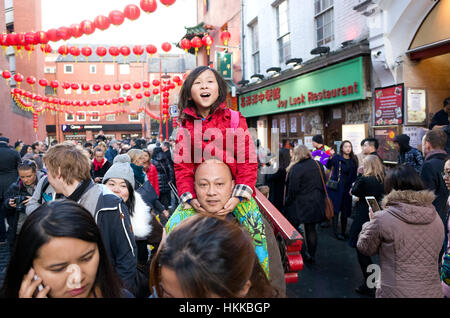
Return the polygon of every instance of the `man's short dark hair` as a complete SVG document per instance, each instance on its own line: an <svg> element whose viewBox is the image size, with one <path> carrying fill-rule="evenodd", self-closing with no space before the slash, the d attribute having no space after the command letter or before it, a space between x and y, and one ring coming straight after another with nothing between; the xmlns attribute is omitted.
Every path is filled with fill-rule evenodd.
<svg viewBox="0 0 450 318"><path fill-rule="evenodd" d="M39 142L38 141L34 142L31 146L33 150L33 151L39 146Z"/></svg>
<svg viewBox="0 0 450 318"><path fill-rule="evenodd" d="M170 149L170 143L168 141L164 141L163 144L163 146L169 149Z"/></svg>
<svg viewBox="0 0 450 318"><path fill-rule="evenodd" d="M425 138L425 142L429 142L429 143L433 149L436 149L445 150L447 141L447 135L442 129L438 129L436 130L431 130L426 133Z"/></svg>
<svg viewBox="0 0 450 318"><path fill-rule="evenodd" d="M443 107L445 107L449 105L450 105L450 97L448 97L444 99L443 103Z"/></svg>
<svg viewBox="0 0 450 318"><path fill-rule="evenodd" d="M315 135L314 137L313 135L312 141L313 141L319 144L324 144L323 138L322 135Z"/></svg>
<svg viewBox="0 0 450 318"><path fill-rule="evenodd" d="M374 146L376 150L377 150L379 146L379 142L376 138L370 137L364 140L366 143L367 141L370 146Z"/></svg>
<svg viewBox="0 0 450 318"><path fill-rule="evenodd" d="M362 147L366 141L367 138L364 138L361 142L360 144L361 146Z"/></svg>
<svg viewBox="0 0 450 318"><path fill-rule="evenodd" d="M83 147L86 148L94 146L91 144L93 143L88 142L84 143Z"/></svg>

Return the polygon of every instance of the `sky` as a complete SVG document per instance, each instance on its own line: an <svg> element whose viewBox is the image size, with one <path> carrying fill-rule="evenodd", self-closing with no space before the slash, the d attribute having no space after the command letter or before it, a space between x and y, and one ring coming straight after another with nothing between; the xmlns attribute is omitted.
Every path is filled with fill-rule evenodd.
<svg viewBox="0 0 450 318"><path fill-rule="evenodd" d="M157 0L157 9L155 12L148 14L141 10L140 16L137 20L131 21L125 18L123 24L116 26L112 25L104 31L96 30L92 35L84 35L78 39L72 38L65 44L99 44L132 45L138 44L142 45L153 44L160 50L162 42L176 43L185 35L185 26L189 27L197 25L196 0L178 0L172 5L168 7L163 5ZM109 12L116 10L123 11L126 5L131 4L139 6L140 0L41 0L42 8L42 30L46 31L52 28L57 28L63 26L67 27L75 23L79 24L84 20L89 20L93 22L94 18L99 15L108 16ZM61 46L65 41L50 42L53 48ZM170 53L183 53L183 50L175 48L173 44Z"/></svg>

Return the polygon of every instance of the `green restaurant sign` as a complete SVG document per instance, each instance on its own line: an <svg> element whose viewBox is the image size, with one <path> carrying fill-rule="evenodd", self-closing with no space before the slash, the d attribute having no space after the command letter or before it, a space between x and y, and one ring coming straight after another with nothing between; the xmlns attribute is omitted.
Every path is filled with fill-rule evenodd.
<svg viewBox="0 0 450 318"><path fill-rule="evenodd" d="M239 96L239 101L240 111L244 117L249 117L278 113L289 111L335 104L364 99L363 70L362 56L354 59L334 65L309 73L266 87Z"/></svg>

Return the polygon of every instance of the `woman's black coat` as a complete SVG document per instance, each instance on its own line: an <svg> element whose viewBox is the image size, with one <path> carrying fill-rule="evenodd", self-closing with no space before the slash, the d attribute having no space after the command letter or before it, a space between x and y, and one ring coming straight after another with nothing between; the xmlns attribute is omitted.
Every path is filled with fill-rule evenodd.
<svg viewBox="0 0 450 318"><path fill-rule="evenodd" d="M325 193L321 177L319 171L319 167L323 175L324 171L321 164L317 165L313 159L305 159L294 165L289 172L288 175L286 190L285 213L286 217L295 228L304 223L318 223L324 220L325 216Z"/></svg>

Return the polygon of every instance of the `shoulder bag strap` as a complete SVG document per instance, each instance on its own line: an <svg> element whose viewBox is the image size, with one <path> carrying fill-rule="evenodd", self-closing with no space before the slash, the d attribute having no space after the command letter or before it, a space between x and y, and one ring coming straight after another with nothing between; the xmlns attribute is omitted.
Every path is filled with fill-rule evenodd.
<svg viewBox="0 0 450 318"><path fill-rule="evenodd" d="M326 195L328 196L328 194L325 183L323 175L319 165L317 161L315 159L314 161L316 164L319 170L319 174L320 174L322 182Z"/></svg>

